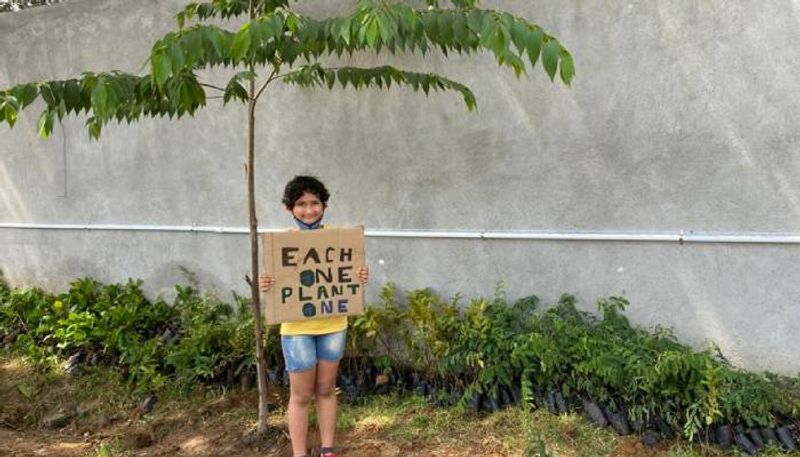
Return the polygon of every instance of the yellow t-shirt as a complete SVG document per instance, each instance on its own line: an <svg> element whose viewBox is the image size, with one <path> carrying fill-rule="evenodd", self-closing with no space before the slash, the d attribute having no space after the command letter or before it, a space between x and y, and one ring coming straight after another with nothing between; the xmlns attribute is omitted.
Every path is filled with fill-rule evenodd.
<svg viewBox="0 0 800 457"><path fill-rule="evenodd" d="M320 335L338 332L346 329L348 324L347 320L347 316L335 316L337 317L320 318L303 321L293 322L285 322L281 324L280 335ZM293 228L289 230L297 230L297 228ZM321 229L326 228L323 225Z"/></svg>
<svg viewBox="0 0 800 457"><path fill-rule="evenodd" d="M288 322L282 323L280 331L281 335L319 335L333 333L345 330L347 327L347 316L338 316L334 317L320 318L296 322Z"/></svg>

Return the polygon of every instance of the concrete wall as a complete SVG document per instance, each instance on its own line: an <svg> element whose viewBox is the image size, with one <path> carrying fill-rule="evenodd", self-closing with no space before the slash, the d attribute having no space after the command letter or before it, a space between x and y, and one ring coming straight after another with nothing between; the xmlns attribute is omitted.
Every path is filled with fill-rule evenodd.
<svg viewBox="0 0 800 457"><path fill-rule="evenodd" d="M800 60L793 44L800 40L800 6L794 1L749 2L699 1L554 2L484 1L525 16L559 37L576 58L577 76L572 89L550 83L541 71L520 80L485 56L422 61L412 56L394 58L407 67L436 71L468 84L477 94L479 111L469 114L456 94L417 95L407 90L355 92L273 87L258 111L258 207L262 227L283 228L291 223L279 204L282 185L296 173L320 175L333 192L328 220L332 224L362 223L371 229L542 230L735 233L800 233L800 93L796 81ZM622 293L632 301L628 315L639 324L673 326L681 338L699 346L715 340L732 361L746 367L796 374L800 369L800 342L795 329L800 320L800 245L698 244L623 242L433 240L369 238L367 249L372 270L371 297L387 279L404 288L433 287L443 294L488 295L502 279L511 298L534 293L551 302L563 292L575 293L587 309L599 297ZM0 222L247 226L243 163L245 159L245 110L213 103L194 118L171 122L147 119L133 126L110 126L99 142L89 142L82 119L67 119L48 142L36 138L37 110L25 113L14 130L0 130ZM240 235L0 229L0 266L13 284L63 288L71 279L89 274L107 282L141 277L155 294L184 279L179 265L195 273L205 286L243 291L242 277L248 270L248 239ZM0 88L28 80L70 77L88 69L138 70L147 57L150 43L169 29L182 0L72 0L66 4L0 16ZM312 14L335 12L356 2L300 2ZM363 64L386 62L369 55L356 62Z"/></svg>

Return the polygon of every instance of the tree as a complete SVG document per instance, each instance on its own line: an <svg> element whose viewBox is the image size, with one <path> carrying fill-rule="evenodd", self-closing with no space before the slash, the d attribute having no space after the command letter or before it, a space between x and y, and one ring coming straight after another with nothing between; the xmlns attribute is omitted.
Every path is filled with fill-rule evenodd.
<svg viewBox="0 0 800 457"><path fill-rule="evenodd" d="M154 43L149 56L149 71L142 75L113 71L83 74L80 78L24 83L0 92L0 119L13 127L19 112L39 98L45 103L38 122L39 135L46 137L52 132L54 120L69 115L87 115L86 126L91 137L98 139L104 125L111 121L130 123L142 117L192 115L212 98L221 98L224 104L234 101L245 103L248 111L247 183L251 255L251 275L246 279L250 286L256 326L255 337L259 395L259 433L266 430L267 398L260 297L256 280L259 276L257 222L254 193L255 109L268 87L277 82L307 87L380 88L403 85L425 93L442 90L459 92L468 110L476 109L476 98L467 86L437 74L412 72L391 66L365 68L343 65L329 66L320 59L334 56L340 59L365 51L415 54L425 58L431 49L439 49L446 56L454 52L469 54L479 51L491 51L500 67L507 67L518 77L534 69L538 61L552 81L557 75L569 86L574 74L573 60L569 52L541 27L506 12L479 8L475 0L426 0L427 8L418 9L398 0L359 0L350 15L315 19L299 14L291 8L289 0L213 0L190 3L175 15L177 28ZM234 71L224 88L202 81L202 70L220 66ZM210 23L211 19L227 19L245 16L248 20L235 31Z"/></svg>

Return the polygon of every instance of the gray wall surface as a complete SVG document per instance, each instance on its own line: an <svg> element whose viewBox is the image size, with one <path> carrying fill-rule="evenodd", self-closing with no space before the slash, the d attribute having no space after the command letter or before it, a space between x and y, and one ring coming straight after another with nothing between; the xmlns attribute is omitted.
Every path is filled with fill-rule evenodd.
<svg viewBox="0 0 800 457"><path fill-rule="evenodd" d="M258 111L257 160L258 209L262 228L283 228L292 224L279 203L283 184L294 174L311 173L320 176L333 192L327 222L334 224L363 224L369 229L574 231L657 233L800 233L800 91L795 77L800 70L800 5L790 0L754 2L695 1L556 2L485 1L482 5L515 11L557 36L575 57L577 73L572 89L551 83L540 69L518 80L486 55L466 57L359 56L354 63L365 65L393 62L413 69L439 72L472 87L480 108L469 114L457 94L420 95L405 89L388 91L312 90L280 85L272 87ZM671 326L682 339L699 347L713 340L736 365L793 374L800 371L800 277L798 244L685 244L658 242L472 240L368 238L367 252L373 278L367 291L374 300L381 285L390 280L407 289L431 286L442 294L489 295L501 279L511 298L534 294L551 303L563 292L575 293L588 310L598 297L622 294L632 302L628 314L637 324ZM89 141L82 119L67 118L47 142L36 136L37 109L27 110L13 130L0 126L0 223L200 225L246 227L247 217L243 163L245 159L245 109L213 102L195 117L178 121L144 120L132 126L108 126L99 142ZM172 284L186 280L179 267L193 271L204 286L242 292L249 265L248 240L245 235L107 231L61 231L0 228L0 266L12 284L61 289L74 278L90 275L107 282L142 277L152 293L168 293ZM140 70L153 41L169 31L182 0L73 0L65 4L0 16L0 88L36 79L68 78L87 70ZM299 2L310 15L344 11L356 1Z"/></svg>

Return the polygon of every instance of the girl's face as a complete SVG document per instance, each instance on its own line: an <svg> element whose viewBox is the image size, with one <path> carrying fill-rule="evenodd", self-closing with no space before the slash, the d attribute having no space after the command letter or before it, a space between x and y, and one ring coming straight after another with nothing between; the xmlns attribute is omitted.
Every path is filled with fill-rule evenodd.
<svg viewBox="0 0 800 457"><path fill-rule="evenodd" d="M307 224L311 224L319 220L324 215L324 206L321 200L315 195L305 191L302 196L297 200L292 208L287 210L291 212L297 219Z"/></svg>

